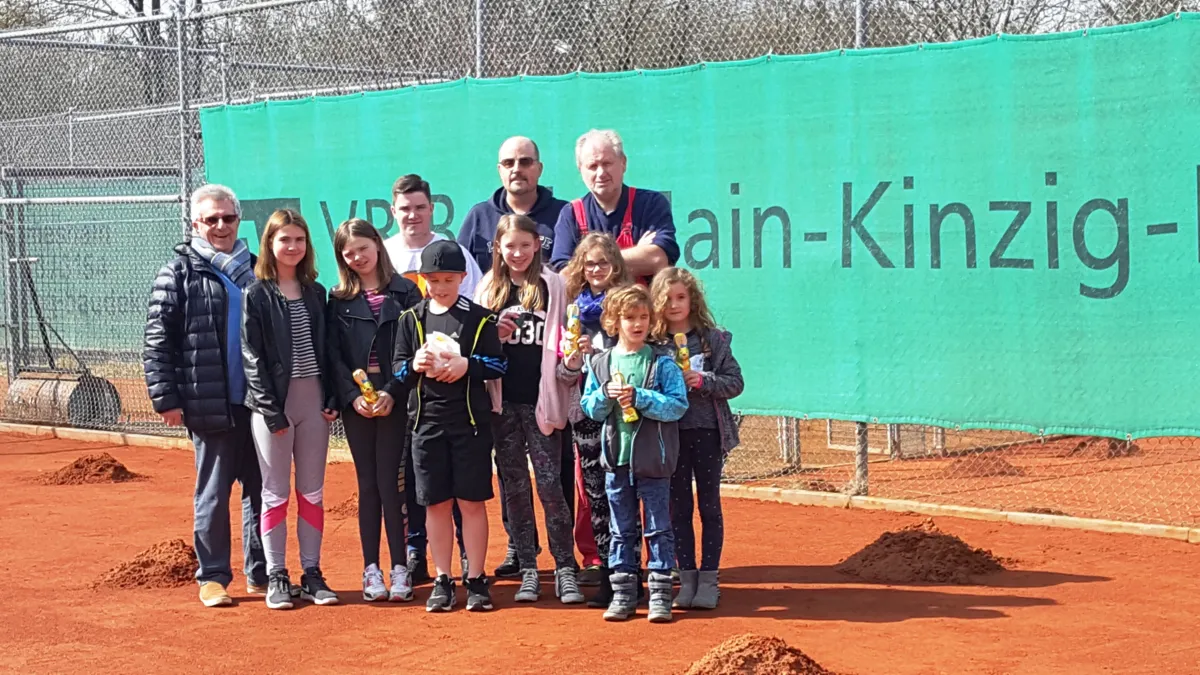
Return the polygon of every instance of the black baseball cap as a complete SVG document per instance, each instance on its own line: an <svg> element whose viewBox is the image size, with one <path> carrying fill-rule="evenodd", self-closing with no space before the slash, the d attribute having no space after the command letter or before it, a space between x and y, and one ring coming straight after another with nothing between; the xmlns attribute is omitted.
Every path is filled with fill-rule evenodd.
<svg viewBox="0 0 1200 675"><path fill-rule="evenodd" d="M459 243L449 240L438 240L430 244L423 249L421 255L421 265L418 273L425 274L444 272L466 273L467 269L465 257Z"/></svg>

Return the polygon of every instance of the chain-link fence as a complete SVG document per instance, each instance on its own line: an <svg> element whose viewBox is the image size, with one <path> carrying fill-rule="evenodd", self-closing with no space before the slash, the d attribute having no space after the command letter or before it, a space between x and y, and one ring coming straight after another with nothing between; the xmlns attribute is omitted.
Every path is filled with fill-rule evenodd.
<svg viewBox="0 0 1200 675"><path fill-rule="evenodd" d="M180 433L158 423L142 383L140 352L149 285L185 228L184 198L204 177L198 110L207 106L358 92L462 78L659 68L759 56L966 39L998 33L1046 33L1145 20L1200 6L1165 0L859 0L534 0L280 0L256 3L242 0L45 0L29 4L0 3L0 242L6 264L0 277L3 302L3 419L152 433ZM742 444L729 458L725 478L730 481L1012 510L1193 526L1200 524L1200 438L1120 440L746 416L740 420Z"/></svg>

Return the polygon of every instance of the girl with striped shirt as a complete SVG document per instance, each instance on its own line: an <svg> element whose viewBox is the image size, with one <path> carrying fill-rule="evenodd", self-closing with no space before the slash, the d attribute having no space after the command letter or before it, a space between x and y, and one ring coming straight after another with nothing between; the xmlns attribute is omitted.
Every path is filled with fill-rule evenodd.
<svg viewBox="0 0 1200 675"><path fill-rule="evenodd" d="M302 572L299 597L321 605L336 604L339 600L326 583L319 565L324 521L323 494L330 424L337 416L336 389L329 372L326 347L325 290L316 280L316 268L307 225L298 212L287 209L274 212L264 229L255 270L257 279L243 294L242 350L247 382L246 406L252 411L251 427L263 480L262 539L269 577L266 605L275 610L292 608L292 586L286 566L286 524L293 462L295 467L299 554Z"/></svg>

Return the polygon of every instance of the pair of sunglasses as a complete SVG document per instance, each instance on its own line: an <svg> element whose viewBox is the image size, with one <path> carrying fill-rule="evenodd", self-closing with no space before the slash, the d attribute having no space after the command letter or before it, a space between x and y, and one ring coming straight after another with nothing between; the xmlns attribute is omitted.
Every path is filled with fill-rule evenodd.
<svg viewBox="0 0 1200 675"><path fill-rule="evenodd" d="M213 215L207 216L198 220L208 225L213 226L220 222L224 223L226 225L232 225L238 222L240 218L237 214L226 214L224 215Z"/></svg>
<svg viewBox="0 0 1200 675"><path fill-rule="evenodd" d="M516 159L506 158L500 161L500 165L509 170L518 164L521 168L529 168L537 161L531 157L524 156Z"/></svg>

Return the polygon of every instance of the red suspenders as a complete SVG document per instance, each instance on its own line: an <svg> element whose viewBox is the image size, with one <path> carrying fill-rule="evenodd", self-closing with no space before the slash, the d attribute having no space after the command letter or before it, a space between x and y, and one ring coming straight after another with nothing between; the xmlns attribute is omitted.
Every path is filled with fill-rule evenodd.
<svg viewBox="0 0 1200 675"><path fill-rule="evenodd" d="M628 201L621 228L616 241L621 250L634 246L635 242L632 235L632 215L636 189L630 186ZM579 230L581 239L588 234L589 228L582 199L574 199L572 203L572 208Z"/></svg>

